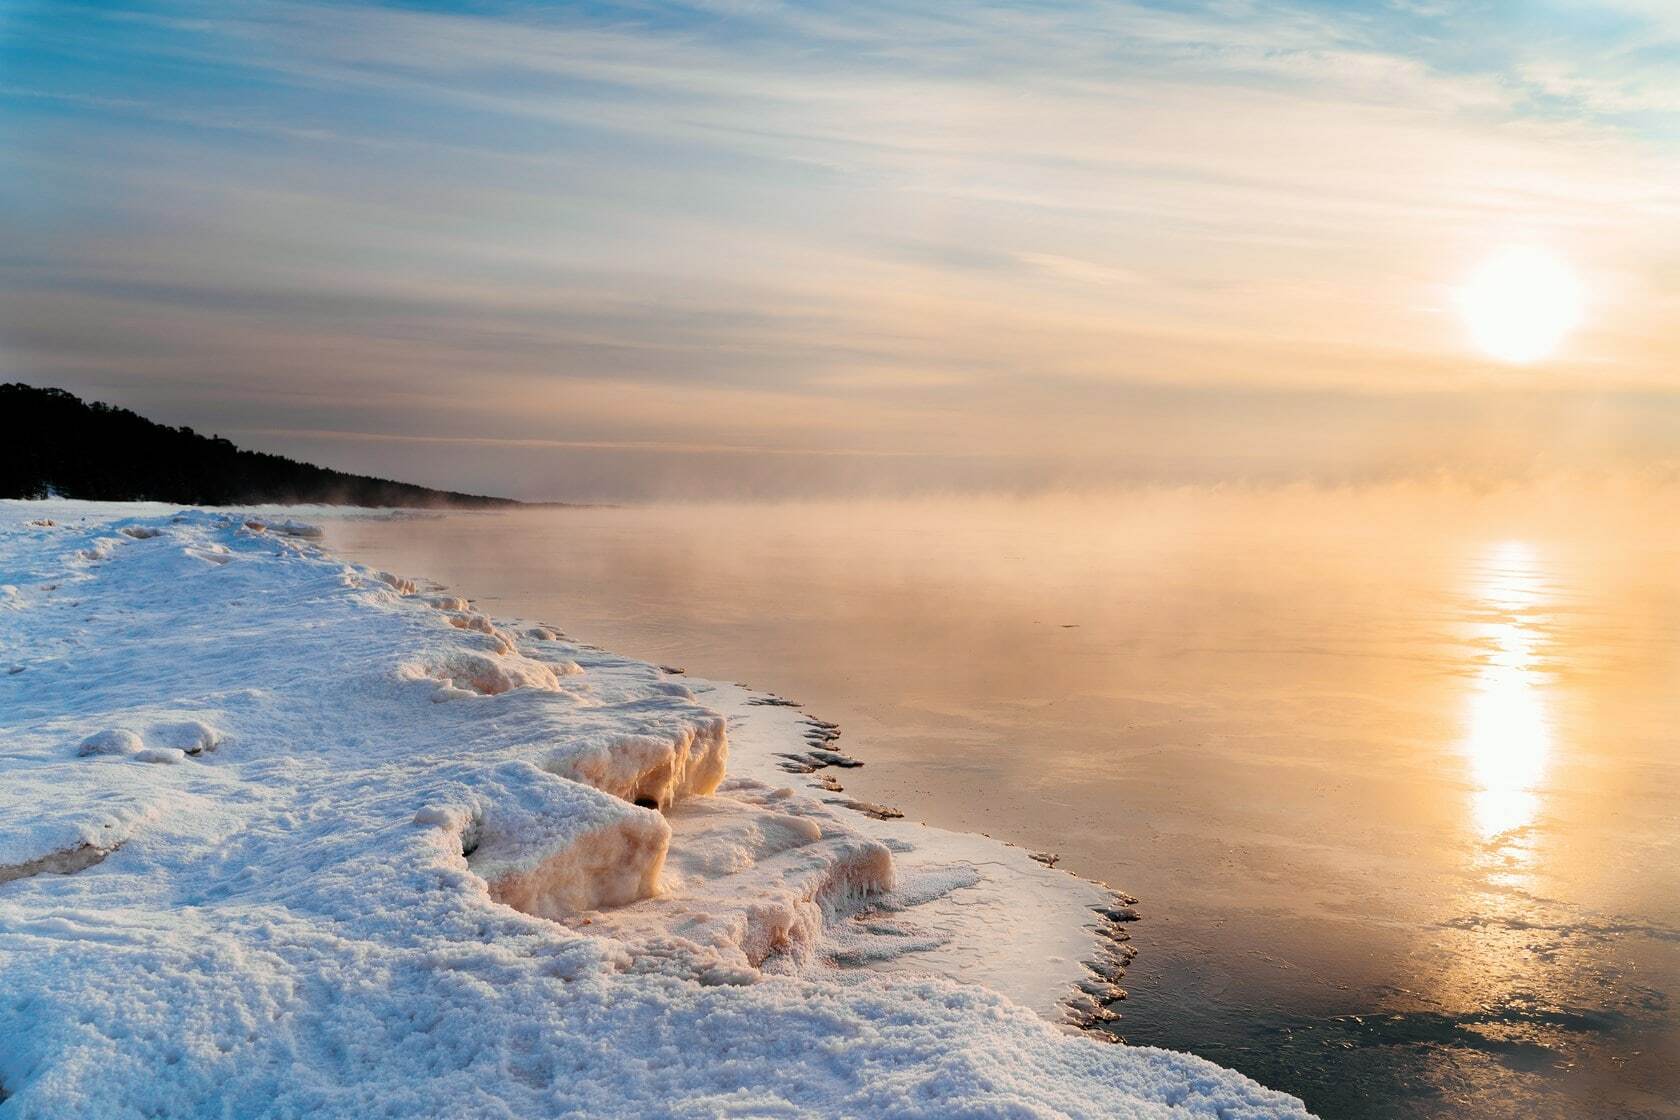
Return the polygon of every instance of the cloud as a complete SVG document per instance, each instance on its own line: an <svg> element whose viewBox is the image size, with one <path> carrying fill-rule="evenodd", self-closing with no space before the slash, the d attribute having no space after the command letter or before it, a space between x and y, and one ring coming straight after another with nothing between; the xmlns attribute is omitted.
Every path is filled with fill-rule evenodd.
<svg viewBox="0 0 1680 1120"><path fill-rule="evenodd" d="M0 263L0 354L9 374L188 409L199 427L382 431L386 453L424 455L404 434L514 441L529 451L634 451L802 446L877 457L1102 455L1148 386L1175 390L1180 428L1202 440L1228 439L1195 421L1219 400L1245 402L1275 444L1291 446L1301 415L1257 406L1246 393L1426 394L1498 390L1508 375L1468 352L1447 295L1478 257L1507 240L1541 241L1575 262L1600 298L1563 359L1532 375L1541 389L1647 391L1671 376L1678 278L1661 252L1680 230L1671 84L1658 80L1677 26L1661 5L1551 6L1545 16L1413 3L1351 8L1226 2L1202 4L896 5L634 5L565 9L499 3L458 10L293 3L24 9L0 29L0 206L9 248ZM346 423L343 412L364 408L379 424Z"/></svg>

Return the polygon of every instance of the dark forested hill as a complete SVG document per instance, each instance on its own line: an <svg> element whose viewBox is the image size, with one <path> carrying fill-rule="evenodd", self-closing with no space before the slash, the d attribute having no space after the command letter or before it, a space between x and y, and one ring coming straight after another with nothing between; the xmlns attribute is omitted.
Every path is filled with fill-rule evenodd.
<svg viewBox="0 0 1680 1120"><path fill-rule="evenodd" d="M15 384L0 385L0 497L42 497L50 491L65 497L95 500L150 500L193 505L276 503L321 503L378 507L405 506L501 507L519 505L512 500L438 490L328 469L271 454L241 450L227 440L154 423L128 410L81 400L66 391Z"/></svg>

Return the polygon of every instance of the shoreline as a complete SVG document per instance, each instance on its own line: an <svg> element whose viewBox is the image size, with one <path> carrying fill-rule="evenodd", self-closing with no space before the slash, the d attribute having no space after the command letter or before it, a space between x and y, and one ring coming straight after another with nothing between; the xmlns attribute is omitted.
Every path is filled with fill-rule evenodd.
<svg viewBox="0 0 1680 1120"><path fill-rule="evenodd" d="M1017 953L1039 961L1050 955L1059 966L1023 985L1021 969L1004 961L991 962L980 978L960 973L975 970L974 962L915 960L936 974L988 987L1030 1007L1052 1023L1078 1028L1104 1044L1122 1042L1114 1033L1099 1029L1121 1017L1112 1009L1128 997L1122 982L1135 953L1128 926L1139 919L1138 898L1109 884L1056 866L1059 856L1034 851L1007 838L940 827L906 817L897 804L885 805L844 796L843 775L868 763L838 746L844 728L809 712L805 704L743 682L690 675L685 668L643 661L682 681L701 696L725 706L731 746L730 772L774 785L801 783L806 794L869 819L856 828L904 846L914 837L932 838L956 859L992 868L986 885L1001 902L1020 894L1054 915L1046 920L1046 931L1062 923L1061 936L1040 935L1014 947ZM516 633L538 628L565 637L564 624L515 615L491 621ZM413 583L427 594L459 595L469 609L477 610L470 588L442 584L423 575L412 575ZM754 734L751 754L741 752L740 722L753 717L778 725L772 735ZM783 721L763 709L781 709L798 718ZM366 510L367 520L393 516L393 511ZM618 657L601 646L578 642L581 647ZM442 516L480 511L414 511ZM325 517L344 517L343 511L318 510Z"/></svg>
<svg viewBox="0 0 1680 1120"><path fill-rule="evenodd" d="M351 565L309 542L311 526L201 512L135 519L136 508L71 502L0 503L1 614L59 652L30 657L29 643L7 643L7 682L32 685L35 703L16 706L19 751L2 759L13 801L57 804L0 851L0 865L33 869L0 888L0 958L9 984L52 986L40 963L88 948L89 932L74 919L56 942L28 950L31 914L67 902L98 905L148 875L144 892L106 923L115 930L193 924L233 962L254 943L347 928L393 975L374 995L382 1029L417 1004L433 1005L431 969L400 965L406 943L424 957L496 945L510 984L541 987L555 953L577 959L560 971L625 999L668 988L645 1019L730 1014L731 999L799 1036L810 1024L789 1013L787 984L801 989L796 1003L877 1033L894 1018L912 1032L892 1066L905 1080L945 1086L942 1108L998 1092L977 1073L996 1061L1034 1063L1055 1076L1028 1078L1009 1099L1075 1116L1173 1098L1192 1114L1238 1107L1240 1115L1300 1115L1299 1103L1195 1058L1035 1032L1009 1010L1025 1005L1079 1025L1099 1022L1128 958L1121 896L985 838L852 811L817 784L801 793L788 780L822 773L841 759L830 726L785 702L738 685L692 678L568 641L542 623L491 620L457 597ZM68 1064L120 1096L121 1071L87 1063L94 1054L121 1058L139 1042L80 1045L58 1022L33 1023L0 1009L0 1028L36 1028L31 1061L0 1055L0 1092L40 1102L76 1100L76 1079L39 1075ZM862 1080L842 1078L814 1098L749 1031L736 1045L761 1048L754 1071L736 1070L736 1087L776 1092L796 1112L890 1108ZM488 1036L545 1052L576 1044L580 1027L600 1013L553 1017L527 1004L496 1017ZM117 679L88 672L69 651L140 667ZM555 1111L552 1076L536 1088L518 1080L499 1100L551 1093L534 1111ZM953 1043L936 1006L962 1010L956 1022L993 1024ZM77 850L98 849L93 862L64 870L39 864ZM224 983L251 971L237 962L203 981L239 1004ZM147 647L182 642L194 654L152 663ZM315 824L303 849L268 835ZM249 876L282 881L283 912ZM955 1053L969 1073L952 1083L938 1073ZM377 992L408 986L408 1001L383 1005ZM223 903L255 904L258 918L221 912ZM190 1009L166 999L163 1021Z"/></svg>

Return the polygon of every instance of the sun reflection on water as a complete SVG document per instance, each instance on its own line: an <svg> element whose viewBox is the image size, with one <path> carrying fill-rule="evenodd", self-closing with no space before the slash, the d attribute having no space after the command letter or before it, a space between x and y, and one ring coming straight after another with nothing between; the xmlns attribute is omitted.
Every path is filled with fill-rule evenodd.
<svg viewBox="0 0 1680 1120"><path fill-rule="evenodd" d="M1538 792L1551 751L1551 727L1546 705L1541 655L1545 640L1537 612L1543 604L1544 586L1535 550L1520 541L1496 545L1483 559L1475 592L1480 611L1476 637L1488 650L1470 694L1465 748L1471 772L1473 821L1484 842L1497 839L1532 824L1540 808Z"/></svg>

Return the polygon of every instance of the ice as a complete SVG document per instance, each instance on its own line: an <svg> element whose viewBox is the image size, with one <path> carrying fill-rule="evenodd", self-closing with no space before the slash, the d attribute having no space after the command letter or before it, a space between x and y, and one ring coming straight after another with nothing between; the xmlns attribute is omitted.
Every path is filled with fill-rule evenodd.
<svg viewBox="0 0 1680 1120"><path fill-rule="evenodd" d="M197 719L180 719L150 723L143 734L127 727L106 728L88 735L75 747L78 756L111 756L130 757L139 761L172 763L181 761L187 756L214 750L220 745L223 735L219 730Z"/></svg>
<svg viewBox="0 0 1680 1120"><path fill-rule="evenodd" d="M546 755L542 765L551 772L598 788L637 804L664 810L682 798L710 794L724 777L729 752L723 719L713 716L696 725L686 725L665 736L648 733L581 737ZM626 720L636 720L636 714L628 709L622 714Z"/></svg>
<svg viewBox="0 0 1680 1120"><path fill-rule="evenodd" d="M110 728L93 733L82 740L77 749L77 753L84 756L93 755L135 755L141 752L145 746L144 741L138 733L125 728Z"/></svg>
<svg viewBox="0 0 1680 1120"><path fill-rule="evenodd" d="M316 525L291 519L275 519L252 517L244 521L245 528L253 532L270 532L286 536L317 540L323 537L323 530Z"/></svg>
<svg viewBox="0 0 1680 1120"><path fill-rule="evenodd" d="M730 976L761 968L774 957L781 970L811 962L829 927L868 897L892 889L892 854L878 841L862 833L814 800L749 780L734 779L714 796L683 803L670 811L670 845L664 889L657 898L610 914L590 916L591 925L633 944L677 938L699 950L693 955L706 972L726 968Z"/></svg>
<svg viewBox="0 0 1680 1120"><path fill-rule="evenodd" d="M496 629L486 616L469 611L448 614L451 624L461 629L477 630L482 633L493 635L497 633Z"/></svg>
<svg viewBox="0 0 1680 1120"><path fill-rule="evenodd" d="M892 850L900 884L895 894L876 900L860 917L830 927L828 954L839 963L886 971L928 972L978 982L1007 995L1053 1021L1090 1022L1099 1019L1081 985L1093 980L1110 985L1123 971L1130 954L1111 914L1127 904L1113 890L1040 865L1026 850L979 836L944 831L892 816L894 811L862 801L854 812L846 800L827 796L839 784L826 770L790 772L787 745L812 736L830 744L823 753L834 754L834 727L784 703L765 703L763 697L737 685L708 682L700 697L728 715L734 774L770 782L794 780L851 817Z"/></svg>
<svg viewBox="0 0 1680 1120"><path fill-rule="evenodd" d="M116 845L108 848L89 843L82 843L32 859L10 864L0 864L0 883L44 873L69 874L85 869L104 859Z"/></svg>
<svg viewBox="0 0 1680 1120"><path fill-rule="evenodd" d="M380 571L371 573L371 577L393 589L397 594L406 596L415 594L418 586L410 579L387 572Z"/></svg>
<svg viewBox="0 0 1680 1120"><path fill-rule="evenodd" d="M577 671L575 665L562 668L524 658L501 656L468 648L457 648L431 654L421 661L408 663L399 669L399 674L408 679L430 679L450 688L467 690L476 695L494 696L520 688L556 691L560 689L559 674Z"/></svg>
<svg viewBox="0 0 1680 1120"><path fill-rule="evenodd" d="M696 680L564 640L559 629L476 616L464 601L428 602L411 579L346 566L273 512L216 513L53 500L0 506L0 864L0 1115L19 1118L742 1115L1301 1117L1300 1104L1197 1058L1098 1043L1064 1025L1110 994L1097 964L1120 927L1093 907L1125 908L1110 892L1036 864L1019 849L827 805L813 775L789 776L779 755L833 749L832 736L798 710L736 686Z"/></svg>
<svg viewBox="0 0 1680 1120"><path fill-rule="evenodd" d="M427 604L439 610L454 612L467 612L471 607L466 599L454 596L436 595L428 595L423 599Z"/></svg>
<svg viewBox="0 0 1680 1120"><path fill-rule="evenodd" d="M146 732L146 740L155 746L178 749L188 755L194 755L217 749L224 737L219 730L197 719L190 718L160 723L149 727Z"/></svg>
<svg viewBox="0 0 1680 1120"><path fill-rule="evenodd" d="M485 770L469 800L453 809L429 806L415 817L419 823L440 823L455 839L470 868L486 881L491 898L525 913L555 919L590 909L624 905L652 895L657 888L670 833L663 817L581 784L556 779L527 762L508 762Z"/></svg>
<svg viewBox="0 0 1680 1120"><path fill-rule="evenodd" d="M33 780L26 772L9 784L5 827L0 832L0 883L45 872L64 874L93 865L129 840L158 817L161 810L158 801L116 790L90 792L98 787L92 783L70 782L72 796L51 797L47 785Z"/></svg>

